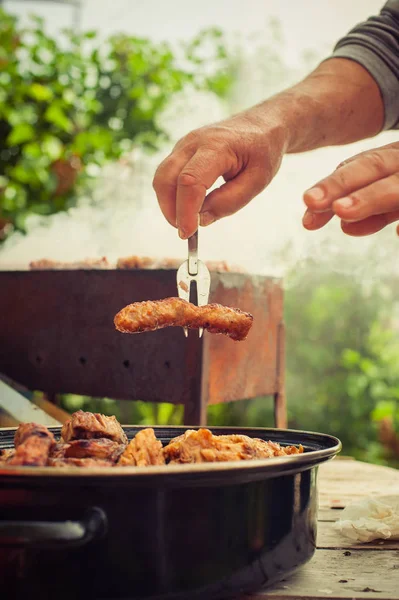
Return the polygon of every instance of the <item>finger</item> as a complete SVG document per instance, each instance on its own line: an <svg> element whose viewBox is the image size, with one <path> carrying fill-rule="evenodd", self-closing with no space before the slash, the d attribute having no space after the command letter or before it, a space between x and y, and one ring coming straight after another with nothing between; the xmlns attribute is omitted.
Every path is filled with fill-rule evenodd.
<svg viewBox="0 0 399 600"><path fill-rule="evenodd" d="M348 235L357 237L369 235L376 233L395 221L399 220L399 210L397 210L392 212L379 215L375 215L367 218L361 221L350 223L341 220L341 227L344 233Z"/></svg>
<svg viewBox="0 0 399 600"><path fill-rule="evenodd" d="M367 153L355 160L347 162L333 173L318 183L311 189L306 191L304 195L304 201L308 208L313 212L322 212L329 209L334 201L347 196L355 191L381 179L389 176L399 170L399 151L394 148L389 148L382 152L378 150L372 151Z"/></svg>
<svg viewBox="0 0 399 600"><path fill-rule="evenodd" d="M365 150L353 156L346 159L340 163L339 164L336 169L338 169L362 157L363 157L371 152L370 150ZM397 142L388 144L382 146L377 149L378 151L390 149L394 149L399 150L399 142Z"/></svg>
<svg viewBox="0 0 399 600"><path fill-rule="evenodd" d="M380 180L334 202L332 206L334 213L346 222L363 220L373 215L377 215L385 213L389 213L399 208L399 171L395 174Z"/></svg>
<svg viewBox="0 0 399 600"><path fill-rule="evenodd" d="M309 230L317 230L325 225L332 219L334 215L333 211L329 210L325 212L321 213L312 213L311 211L307 210L304 215L302 222L304 227Z"/></svg>
<svg viewBox="0 0 399 600"><path fill-rule="evenodd" d="M232 215L249 203L256 195L262 191L268 182L264 177L264 169L262 172L252 169L247 169L234 178L229 180L219 188L212 191L206 198L203 204L200 215L200 224L204 226L208 225L224 217Z"/></svg>
<svg viewBox="0 0 399 600"><path fill-rule="evenodd" d="M195 151L190 152L186 151L172 152L158 167L155 173L153 181L153 187L156 193L159 205L163 214L167 220L172 226L177 227L176 210L176 196L178 176Z"/></svg>
<svg viewBox="0 0 399 600"><path fill-rule="evenodd" d="M176 200L176 214L180 237L185 239L191 236L198 229L199 214L205 199L207 189L211 187L220 176L228 174L233 167L231 155L225 151L218 151L213 149L201 147L187 163L180 173L177 181Z"/></svg>

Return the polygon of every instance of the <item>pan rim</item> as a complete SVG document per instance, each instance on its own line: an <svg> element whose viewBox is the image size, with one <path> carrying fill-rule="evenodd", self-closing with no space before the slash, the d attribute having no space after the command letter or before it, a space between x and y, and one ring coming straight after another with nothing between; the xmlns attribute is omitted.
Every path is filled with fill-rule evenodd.
<svg viewBox="0 0 399 600"><path fill-rule="evenodd" d="M128 477L143 478L158 476L175 478L180 476L207 474L250 473L262 471L266 475L274 473L278 475L279 470L284 475L288 468L301 470L314 467L336 456L342 450L342 443L337 437L327 434L303 430L253 427L208 426L211 431L227 431L243 435L260 433L264 435L268 433L305 437L323 440L328 446L322 449L310 450L301 454L253 460L173 465L166 465L142 467L127 466L118 468L112 467L95 467L81 468L12 466L0 466L0 476L13 477L46 477L77 478L124 478ZM156 426L122 425L124 430L132 428L140 430L150 427L156 432L171 430L175 431L198 430L205 426ZM0 428L0 433L16 432L17 427ZM49 431L58 432L62 427L48 427ZM306 442L298 440L297 444Z"/></svg>

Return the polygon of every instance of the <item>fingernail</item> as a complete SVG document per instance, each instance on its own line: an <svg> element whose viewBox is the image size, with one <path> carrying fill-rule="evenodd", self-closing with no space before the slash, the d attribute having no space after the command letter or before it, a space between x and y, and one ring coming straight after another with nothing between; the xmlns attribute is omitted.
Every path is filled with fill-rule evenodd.
<svg viewBox="0 0 399 600"><path fill-rule="evenodd" d="M325 195L323 190L321 188L315 187L310 189L305 192L306 196L315 202L320 202L324 199Z"/></svg>
<svg viewBox="0 0 399 600"><path fill-rule="evenodd" d="M209 225L215 221L215 218L210 212L206 211L202 213L200 213L200 225L205 227Z"/></svg>
<svg viewBox="0 0 399 600"><path fill-rule="evenodd" d="M178 234L181 239L183 240L187 239L187 236L183 229L178 228L180 229L178 229Z"/></svg>
<svg viewBox="0 0 399 600"><path fill-rule="evenodd" d="M355 203L356 203L354 199L350 197L344 197L334 202L334 205L339 207L342 208L349 208L355 205Z"/></svg>
<svg viewBox="0 0 399 600"><path fill-rule="evenodd" d="M303 218L303 224L306 226L308 226L312 224L314 220L314 214L310 212L306 212Z"/></svg>

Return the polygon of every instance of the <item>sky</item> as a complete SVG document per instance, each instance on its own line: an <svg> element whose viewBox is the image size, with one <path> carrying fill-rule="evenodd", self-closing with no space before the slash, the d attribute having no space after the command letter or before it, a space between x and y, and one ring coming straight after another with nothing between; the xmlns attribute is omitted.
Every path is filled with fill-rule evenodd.
<svg viewBox="0 0 399 600"><path fill-rule="evenodd" d="M316 48L326 44L332 46L334 42L356 23L374 14L378 13L383 3L379 0L275 0L202 0L198 3L187 0L97 0L81 0L81 29L95 29L104 34L120 31L129 32L133 35L149 36L154 39L166 39L189 38L205 27L216 26L223 28L227 32L250 33L261 30L271 16L277 17L281 20L288 44L293 53L302 47L305 40L308 46ZM73 22L73 11L71 7L47 1L23 0L5 0L4 5L16 13L22 15L33 12L47 16L50 28L62 27Z"/></svg>

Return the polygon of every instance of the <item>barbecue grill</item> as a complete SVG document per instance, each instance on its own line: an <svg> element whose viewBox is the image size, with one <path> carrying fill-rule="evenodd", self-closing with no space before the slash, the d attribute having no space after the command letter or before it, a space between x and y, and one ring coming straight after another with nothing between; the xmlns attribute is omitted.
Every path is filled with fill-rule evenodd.
<svg viewBox="0 0 399 600"><path fill-rule="evenodd" d="M192 332L186 340L181 329L173 328L137 335L123 335L114 330L113 317L124 306L132 302L176 296L176 272L173 268L124 270L111 269L86 269L19 271L0 271L0 372L29 389L44 391L50 398L59 393L69 393L156 402L167 402L184 405L184 423L188 425L202 425L206 423L206 405L271 395L274 401L276 427L285 427L283 293L281 280L270 277L229 272L213 272L210 301L240 308L253 314L254 324L246 342L234 342L224 336L207 334L198 339L198 332Z"/></svg>

